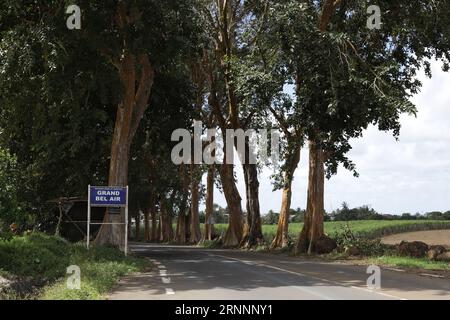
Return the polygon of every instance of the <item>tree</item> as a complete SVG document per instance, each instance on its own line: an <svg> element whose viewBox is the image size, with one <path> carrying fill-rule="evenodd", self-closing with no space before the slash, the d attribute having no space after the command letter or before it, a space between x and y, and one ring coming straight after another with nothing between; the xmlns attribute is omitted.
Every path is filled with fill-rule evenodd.
<svg viewBox="0 0 450 320"><path fill-rule="evenodd" d="M21 214L31 216L30 223L45 229L45 220L51 220L47 201L62 196L71 196L85 193L87 183L104 184L107 167L107 157L112 131L113 115L110 118L113 92L118 92L117 80L110 76L111 70L92 49L91 44L79 42L75 34L69 34L64 22L63 1L49 1L42 3L23 1L3 1L0 5L0 34L1 42L0 47L1 57L0 96L2 108L0 108L0 144L14 156L20 176L20 189L17 193Z"/></svg>
<svg viewBox="0 0 450 320"><path fill-rule="evenodd" d="M2 110L1 140L16 155L30 186L27 203L41 205L54 195L84 193L88 183L97 184L126 185L128 181L128 172L131 143L146 109L155 78L163 74L174 65L183 66L181 62L191 52L196 50L197 18L192 1L177 2L109 0L99 3L92 1L81 1L83 23L81 30L68 30L65 21L66 1L55 0L44 3L8 0L1 3L2 71L2 106L8 106ZM115 226L107 225L102 228L97 242L121 245L121 231ZM23 108L33 105L31 117L24 117ZM123 219L123 214L119 217L105 216L105 222ZM11 137L18 137L16 146L9 141ZM33 205L35 212L43 210ZM109 177L105 174L109 165Z"/></svg>
<svg viewBox="0 0 450 320"><path fill-rule="evenodd" d="M239 36L252 31L251 26L254 20L251 9L253 5L239 1L219 0L217 1L207 1L203 9L205 13L211 37L210 52L207 60L209 65L207 69L210 95L209 101L225 141L225 134L227 129L239 130L247 128L254 115L253 111L245 106L243 93L238 86L239 72L248 49L252 42L246 42L244 37ZM225 162L219 169L224 192L230 212L230 224L224 242L228 246L235 246L239 244L244 247L254 246L263 240L259 204L259 186L257 165L248 163L250 148L249 141L245 140L245 151L238 150L243 167L247 200L246 207L248 214L246 232L242 233L242 208L240 204L241 198L235 184L234 178L233 165ZM235 138L234 145L238 143ZM224 143L224 151L226 147Z"/></svg>
<svg viewBox="0 0 450 320"><path fill-rule="evenodd" d="M350 150L349 139L359 137L368 125L377 124L380 130L393 132L394 136L398 136L400 128L399 117L400 113L415 113L415 108L408 99L420 86L414 75L421 64L427 65L425 59L435 56L448 65L448 31L436 32L445 28L448 18L438 14L448 9L448 3L440 1L428 6L417 1L396 3L384 1L380 4L384 13L382 30L371 30L366 27L367 21L365 2L323 0L325 1L281 1L271 3L271 14L277 15L278 24L272 27L272 32L277 32L286 68L296 82L296 106L299 124L309 142L309 168L307 210L304 227L299 237L296 251L314 253L316 241L325 235L323 227L324 211L324 175L330 176L335 173L341 162L347 169L355 171L355 166L345 155ZM422 21L431 21L426 26Z"/></svg>
<svg viewBox="0 0 450 320"><path fill-rule="evenodd" d="M261 218L264 224L273 225L277 223L279 219L279 213L276 213L271 210L269 210L269 212Z"/></svg>
<svg viewBox="0 0 450 320"><path fill-rule="evenodd" d="M162 2L135 1L131 4L118 0L114 13L109 12L110 16L104 22L109 32L103 37L111 37L107 45L99 48L100 53L104 55L116 67L123 89L122 95L117 110L116 121L112 144L108 185L126 186L128 181L128 164L130 153L131 143L146 109L153 84L155 75L154 65L161 54L174 54L174 47L185 44L185 39L179 37L177 33L188 29L195 24L193 18L193 10L189 7L192 3ZM122 245L121 228L113 224L103 224L95 241L100 244L107 244ZM123 213L119 216L105 214L104 223L118 222L123 219ZM161 206L165 213L166 203L164 199ZM109 21L114 21L113 25L108 25ZM92 40L90 33L88 37Z"/></svg>
<svg viewBox="0 0 450 320"><path fill-rule="evenodd" d="M177 129L187 127L191 122L194 115L191 104L195 101L195 93L192 87L189 71L180 61L179 65L172 63L164 67L165 73L157 75L150 101L151 108L145 114L132 146L132 152L130 172L130 198L140 195L140 207L144 209L144 220L148 224L151 219L151 226L147 226L147 233L146 240L155 242L159 240L161 235L158 231L158 210L161 215L160 199L172 197L171 201L166 203L165 213L170 213L172 218L177 217L177 227L175 234L171 235L171 226L164 226L166 232L166 238L172 237L178 242L185 244L188 224L186 214L189 199L188 176L185 166L177 166L169 160L174 144L171 140L172 132ZM180 222L184 223L180 229ZM167 218L164 223L168 222Z"/></svg>

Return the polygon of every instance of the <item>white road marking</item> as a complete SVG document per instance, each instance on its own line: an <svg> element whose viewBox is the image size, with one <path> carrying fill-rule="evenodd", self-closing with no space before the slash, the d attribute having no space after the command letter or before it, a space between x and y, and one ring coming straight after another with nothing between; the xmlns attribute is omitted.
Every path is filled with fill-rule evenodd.
<svg viewBox="0 0 450 320"><path fill-rule="evenodd" d="M436 278L444 278L444 276L440 275L432 274L422 273L419 275L424 276Z"/></svg>
<svg viewBox="0 0 450 320"><path fill-rule="evenodd" d="M389 267L384 268L387 270L398 272L405 272L405 270L395 268Z"/></svg>
<svg viewBox="0 0 450 320"><path fill-rule="evenodd" d="M174 290L170 288L166 288L165 290L167 295L175 295L175 294Z"/></svg>
<svg viewBox="0 0 450 320"><path fill-rule="evenodd" d="M165 270L160 270L160 276L165 277L167 276L167 270L163 269Z"/></svg>
<svg viewBox="0 0 450 320"><path fill-rule="evenodd" d="M156 265L157 265L161 279L162 283L165 284L170 284L171 282L171 278L169 277L167 277L167 271L165 266L158 261L157 261L154 259L149 259L150 261ZM165 288L165 291L167 295L175 295L175 291L171 288Z"/></svg>
<svg viewBox="0 0 450 320"><path fill-rule="evenodd" d="M340 286L349 287L355 289L357 289L377 294L396 299L404 300L408 300L407 299L396 296L381 292L368 289L355 286L348 286L344 284L339 282L310 275L300 273L269 265L265 264L255 263L252 265L265 267L284 272L304 277L308 277L325 282L336 285ZM247 265L252 264L247 260L244 261L239 259L215 254L210 254L220 257L237 261L238 261Z"/></svg>

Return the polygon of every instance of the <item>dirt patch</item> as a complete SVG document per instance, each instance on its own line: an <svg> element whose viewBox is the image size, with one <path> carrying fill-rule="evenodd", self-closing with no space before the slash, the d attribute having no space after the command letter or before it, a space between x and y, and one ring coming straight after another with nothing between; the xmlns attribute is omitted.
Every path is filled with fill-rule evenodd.
<svg viewBox="0 0 450 320"><path fill-rule="evenodd" d="M450 230L432 230L430 231L420 231L403 233L387 236L382 238L382 242L386 244L398 244L403 241L409 241L407 242L416 241L420 241L424 242L429 245L442 245L449 249L450 247Z"/></svg>

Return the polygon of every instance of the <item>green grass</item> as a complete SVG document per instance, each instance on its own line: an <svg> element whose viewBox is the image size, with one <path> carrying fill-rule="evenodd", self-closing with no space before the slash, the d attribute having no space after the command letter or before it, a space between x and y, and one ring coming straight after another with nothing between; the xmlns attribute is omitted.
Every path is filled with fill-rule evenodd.
<svg viewBox="0 0 450 320"><path fill-rule="evenodd" d="M38 289L30 298L55 299L102 299L117 281L121 277L127 274L140 271L145 267L145 260L130 257L126 257L117 249L105 247L94 247L88 251L83 244L72 244L61 238L38 233L19 237L15 237L10 241L0 241L0 273L20 279L24 279ZM70 290L66 288L66 269L71 265L78 265L81 270L81 290Z"/></svg>
<svg viewBox="0 0 450 320"><path fill-rule="evenodd" d="M382 256L380 257L369 258L369 262L377 265L381 265L409 269L435 270L450 270L450 264L446 262L431 261L426 258L414 258L410 257L390 256Z"/></svg>
<svg viewBox="0 0 450 320"><path fill-rule="evenodd" d="M369 238L377 238L393 234L406 232L445 229L450 229L450 221L434 221L426 220L422 221L412 220L362 220L358 221L348 221L350 222L341 221L325 222L325 232L332 237L346 224L348 223L351 229L355 234ZM277 225L263 225L263 232L265 239L269 242L274 238L277 229ZM291 223L289 226L289 235L295 240L302 229L303 223ZM227 225L225 224L216 224L215 227L219 233L223 233L226 231Z"/></svg>

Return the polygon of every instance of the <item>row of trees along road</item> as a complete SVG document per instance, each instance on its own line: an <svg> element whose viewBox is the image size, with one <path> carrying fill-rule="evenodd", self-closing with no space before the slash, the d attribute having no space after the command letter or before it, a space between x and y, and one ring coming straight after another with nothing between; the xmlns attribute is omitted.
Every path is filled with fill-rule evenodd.
<svg viewBox="0 0 450 320"><path fill-rule="evenodd" d="M49 0L44 3L21 0L4 0L0 5L0 159L14 165L1 165L0 181L6 180L11 196L1 197L0 210L4 222L22 221L23 225L45 228L51 226L52 217L46 216L46 201L64 195L85 194L86 184L130 185L132 213L143 212L145 240L195 243L202 240L199 219L199 202L206 198L206 217L212 216L215 184L225 194L230 224L223 240L226 246L252 247L263 241L260 212L258 170L267 163L243 164L246 198L246 220L235 178L235 166L227 163L207 166L187 164L175 166L170 160L172 130L191 127L193 120L200 120L208 127L218 127L223 135L227 129L278 128L283 132L282 164L273 179L275 188L282 189L282 200L277 233L272 248L287 246L291 199L298 191L292 189L292 181L300 160L300 151L309 146L309 171L305 223L296 246L298 252L314 253L317 240L324 236L324 181L335 173L340 164L357 175L355 164L346 156L351 147L348 140L359 136L372 124L399 137L400 129L399 117L403 113L415 114L415 107L408 99L421 88L415 74L422 66L431 77L429 59L438 58L448 72L450 56L450 4L447 0L425 1L377 1L382 11L382 29L367 29L366 2L349 0L262 0L258 1L212 0L165 1L137 0L77 1L82 10L82 29L69 31L66 26L67 0ZM122 246L122 228L109 224L101 227L95 242ZM124 218L123 214L105 216L105 222L114 222ZM214 232L207 225L202 235L209 240ZM206 190L201 182L205 172L207 176ZM248 146L241 158L249 157ZM171 230L174 216L177 228Z"/></svg>

